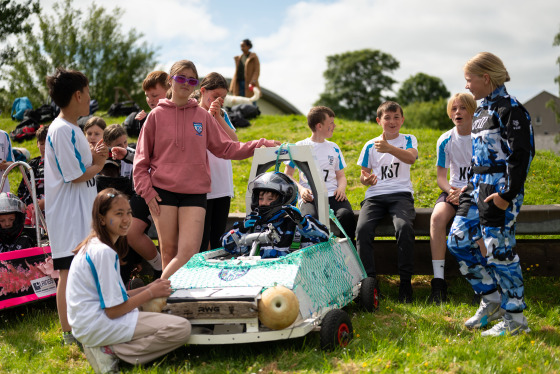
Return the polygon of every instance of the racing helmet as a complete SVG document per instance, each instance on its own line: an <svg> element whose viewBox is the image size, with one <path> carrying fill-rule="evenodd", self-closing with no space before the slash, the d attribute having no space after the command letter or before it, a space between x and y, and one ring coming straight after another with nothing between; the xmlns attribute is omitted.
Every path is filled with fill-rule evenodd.
<svg viewBox="0 0 560 374"><path fill-rule="evenodd" d="M17 196L9 192L0 193L0 215L15 213L15 219L12 227L4 229L0 227L0 240L4 241L15 239L22 231L24 226L26 211L26 206Z"/></svg>
<svg viewBox="0 0 560 374"><path fill-rule="evenodd" d="M277 208L286 205L296 205L297 201L298 191L297 185L293 180L283 173L279 172L266 172L257 176L249 183L248 188L251 193L252 198L251 203L251 209L254 211L257 207L262 212L264 208ZM278 198L267 207L259 207L259 193L262 191L270 191L279 194Z"/></svg>

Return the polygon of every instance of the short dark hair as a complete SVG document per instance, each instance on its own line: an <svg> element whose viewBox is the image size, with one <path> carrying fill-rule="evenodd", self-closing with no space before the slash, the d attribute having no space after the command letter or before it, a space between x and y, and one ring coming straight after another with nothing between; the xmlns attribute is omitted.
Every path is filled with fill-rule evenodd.
<svg viewBox="0 0 560 374"><path fill-rule="evenodd" d="M404 116L403 110L401 106L397 102L393 101L386 101L380 105L377 110L377 118L381 118L384 113L387 112L396 112L400 111L402 117L403 116Z"/></svg>
<svg viewBox="0 0 560 374"><path fill-rule="evenodd" d="M60 67L56 69L54 74L46 77L46 81L50 96L57 106L61 108L64 108L68 106L71 100L73 94L77 91L83 91L83 89L89 85L89 80L83 73L73 70L67 70Z"/></svg>
<svg viewBox="0 0 560 374"><path fill-rule="evenodd" d="M250 50L253 46L252 43L249 39L245 39L241 42L243 43L249 47Z"/></svg>
<svg viewBox="0 0 560 374"><path fill-rule="evenodd" d="M163 71L151 71L146 77L143 82L142 87L144 91L154 88L159 84L164 88L168 90L169 86L167 80L168 76L167 72Z"/></svg>
<svg viewBox="0 0 560 374"><path fill-rule="evenodd" d="M35 133L37 141L38 142L45 142L47 137L48 129L48 125L44 125L40 127L39 128Z"/></svg>
<svg viewBox="0 0 560 374"><path fill-rule="evenodd" d="M335 114L333 110L327 107L323 106L312 107L307 116L307 120L309 128L314 132L318 123L322 123L327 117L335 117Z"/></svg>

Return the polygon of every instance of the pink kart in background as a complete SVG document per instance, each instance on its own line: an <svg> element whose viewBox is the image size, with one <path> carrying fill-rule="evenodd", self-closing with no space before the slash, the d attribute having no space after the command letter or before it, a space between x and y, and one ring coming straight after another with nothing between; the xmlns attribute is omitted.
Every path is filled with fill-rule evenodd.
<svg viewBox="0 0 560 374"><path fill-rule="evenodd" d="M54 271L50 249L45 240L47 233L45 219L38 205L35 187L35 179L32 168L26 163L18 160L8 167L4 173L0 185L0 191L2 190L9 173L14 167L19 167L26 185L32 196L35 216L34 225L24 227L24 230L29 232L30 236L34 236L36 247L0 253L0 310L17 306L56 296L56 284L55 280L58 276L58 271ZM28 179L25 170L30 174Z"/></svg>

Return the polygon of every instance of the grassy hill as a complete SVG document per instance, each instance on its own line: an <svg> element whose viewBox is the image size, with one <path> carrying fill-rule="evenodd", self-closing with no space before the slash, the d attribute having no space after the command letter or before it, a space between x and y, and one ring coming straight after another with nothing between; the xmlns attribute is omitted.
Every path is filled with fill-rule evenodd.
<svg viewBox="0 0 560 374"><path fill-rule="evenodd" d="M356 163L364 143L381 134L381 127L376 124L335 119L336 127L332 140L340 146L347 164L346 175L348 182L347 195L354 209L359 209L360 203L363 199L366 188L359 183L360 168ZM432 207L440 191L436 182L436 145L438 137L442 134L441 130L413 128L408 131L405 121L401 132L414 135L418 141L419 158L412 168L411 173L416 207ZM560 203L560 156L549 151L538 151L532 164L526 185L525 204L532 205L551 204ZM252 127L238 129L239 141L246 141L263 137L280 141L294 143L309 136L310 132L304 116L288 115L290 116L262 116L252 122ZM235 197L232 202L231 212L245 212L244 201L252 158L240 161L233 161L234 187ZM39 154L34 139L19 143L14 143L13 147L23 147L29 149L33 158ZM10 132L18 124L8 118L0 118L0 129ZM21 179L17 172L11 172L10 181L13 190ZM105 117L107 124L124 122L124 117L117 118ZM453 124L449 121L450 129ZM135 138L129 140L135 142Z"/></svg>

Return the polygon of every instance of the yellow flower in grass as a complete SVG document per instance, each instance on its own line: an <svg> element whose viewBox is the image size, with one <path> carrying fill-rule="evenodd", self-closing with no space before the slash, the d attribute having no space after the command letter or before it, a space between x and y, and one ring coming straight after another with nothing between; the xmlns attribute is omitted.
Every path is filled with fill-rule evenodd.
<svg viewBox="0 0 560 374"><path fill-rule="evenodd" d="M521 367L517 367L517 371L520 372L522 371L522 368Z"/></svg>

